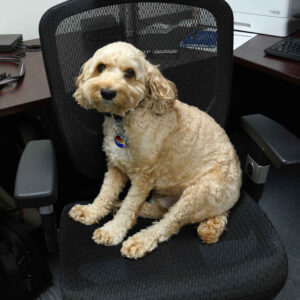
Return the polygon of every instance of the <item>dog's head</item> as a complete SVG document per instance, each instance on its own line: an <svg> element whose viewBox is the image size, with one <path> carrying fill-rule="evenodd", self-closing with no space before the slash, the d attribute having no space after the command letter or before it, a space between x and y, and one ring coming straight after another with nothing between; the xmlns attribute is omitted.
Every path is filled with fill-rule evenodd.
<svg viewBox="0 0 300 300"><path fill-rule="evenodd" d="M101 112L109 112L120 115L124 115L128 111L137 107L142 100L145 99L155 114L162 114L173 106L174 101L177 97L177 90L175 84L164 77L156 66L153 65L145 59L145 55L139 50L130 44L123 42L117 42L105 46L95 52L94 56L85 63L82 68L81 73L76 81L77 88L74 94L75 99L80 105L86 109L94 108Z"/></svg>

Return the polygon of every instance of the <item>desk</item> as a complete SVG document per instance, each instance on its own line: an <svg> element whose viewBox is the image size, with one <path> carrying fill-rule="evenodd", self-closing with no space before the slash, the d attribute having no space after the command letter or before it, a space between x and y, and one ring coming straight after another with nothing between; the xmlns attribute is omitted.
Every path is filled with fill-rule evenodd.
<svg viewBox="0 0 300 300"><path fill-rule="evenodd" d="M234 61L237 63L260 72L266 73L266 74L297 85L300 85L300 62L298 62L282 58L266 55L265 56L264 49L268 47L282 39L281 37L268 36L264 35L258 35L253 38L234 51ZM299 31L291 35L300 38L300 31Z"/></svg>
<svg viewBox="0 0 300 300"><path fill-rule="evenodd" d="M0 91L0 117L11 114L24 111L41 104L50 101L50 93L47 81L41 52L27 52L23 60L26 66L26 74L23 80L16 86L6 87ZM282 38L262 35L258 35L234 51L234 61L239 64L243 65L247 67L297 85L300 85L300 62L297 62L275 57L267 56L263 52L265 48L280 40ZM16 73L16 68L10 64L1 63L0 68L0 72ZM39 39L27 41L27 44L39 44ZM295 36L300 37L300 31L298 31Z"/></svg>
<svg viewBox="0 0 300 300"><path fill-rule="evenodd" d="M26 69L26 73L22 81L15 85L3 88L0 92L0 117L28 110L43 103L50 101L50 93L47 80L41 51L37 52L26 52L26 55L23 59ZM14 64L6 63L0 63L0 73L4 72L13 74L17 74L17 68ZM39 39L26 42L26 44L40 44Z"/></svg>

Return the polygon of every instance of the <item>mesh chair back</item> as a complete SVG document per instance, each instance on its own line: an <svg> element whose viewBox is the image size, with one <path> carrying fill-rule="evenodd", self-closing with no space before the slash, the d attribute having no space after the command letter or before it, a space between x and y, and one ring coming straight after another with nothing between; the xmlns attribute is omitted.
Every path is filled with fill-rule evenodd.
<svg viewBox="0 0 300 300"><path fill-rule="evenodd" d="M97 49L109 43L122 40L133 44L147 55L147 59L154 64L159 64L163 74L177 85L180 100L189 104L196 106L210 114L220 125L224 126L229 105L232 67L232 41L233 23L232 12L224 0L154 1L149 2L113 0L73 0L57 5L45 13L40 22L40 35L45 65L53 103L60 128L71 157L77 168L82 172L92 178L97 179L103 174L105 166L105 159L104 154L101 150L102 138L102 126L103 116L95 111L86 111L79 106L72 97L75 87L75 77L79 74L82 64L91 57Z"/></svg>

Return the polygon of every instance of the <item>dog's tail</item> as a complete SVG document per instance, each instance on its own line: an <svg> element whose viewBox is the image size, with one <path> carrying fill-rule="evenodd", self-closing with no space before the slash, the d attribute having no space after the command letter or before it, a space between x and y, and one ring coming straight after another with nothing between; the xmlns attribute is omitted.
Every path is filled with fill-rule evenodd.
<svg viewBox="0 0 300 300"><path fill-rule="evenodd" d="M161 219L163 216L168 210L160 205L160 204L153 202L149 201L151 202L144 202L140 209L138 216L146 218L157 219ZM115 210L116 210L120 207L122 202L120 201L116 201L113 205Z"/></svg>

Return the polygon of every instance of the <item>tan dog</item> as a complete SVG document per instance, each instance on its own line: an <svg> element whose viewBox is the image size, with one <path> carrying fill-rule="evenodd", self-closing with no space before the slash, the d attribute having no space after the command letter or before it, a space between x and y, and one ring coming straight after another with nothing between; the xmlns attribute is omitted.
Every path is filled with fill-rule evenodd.
<svg viewBox="0 0 300 300"><path fill-rule="evenodd" d="M116 42L99 49L90 60L86 62L77 81L77 89L74 96L78 103L86 109L96 109L100 112L110 112L103 123L104 137L103 147L108 161L108 170L99 194L91 205L75 205L68 214L75 220L87 225L96 223L110 212L114 206L118 206L118 197L129 178L131 182L131 188L113 219L93 232L93 240L97 243L107 245L116 245L122 242L128 231L136 222L138 215L160 219L149 227L135 234L124 241L121 250L123 256L136 259L155 249L159 243L167 240L179 231L182 226L191 223L200 223L197 231L200 238L207 243L215 243L225 228L228 212L238 200L241 182L241 173L239 160L233 147L225 132L212 118L202 111L177 100L177 92L175 84L163 77L157 67L150 64L140 50L125 42ZM149 203L145 201L152 189L154 193Z"/></svg>

